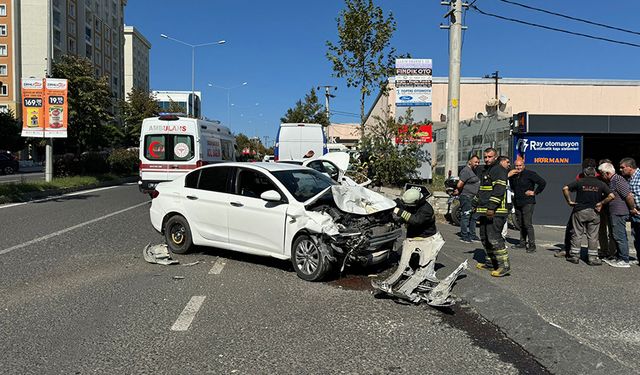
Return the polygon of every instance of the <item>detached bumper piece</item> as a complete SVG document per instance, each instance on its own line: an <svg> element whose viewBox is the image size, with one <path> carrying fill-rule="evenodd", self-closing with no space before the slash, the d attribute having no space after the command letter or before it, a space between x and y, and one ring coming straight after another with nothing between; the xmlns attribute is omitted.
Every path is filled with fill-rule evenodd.
<svg viewBox="0 0 640 375"><path fill-rule="evenodd" d="M393 274L384 280L372 280L371 284L377 290L399 299L406 300L417 304L425 301L429 306L444 307L453 305L456 301L451 295L451 291L455 282L462 271L467 269L468 265L466 260L444 279L440 280L436 277L435 268L436 259L445 242L439 232L430 237L423 239L406 239L403 243L403 247L400 262ZM417 264L412 259L414 254L419 255Z"/></svg>

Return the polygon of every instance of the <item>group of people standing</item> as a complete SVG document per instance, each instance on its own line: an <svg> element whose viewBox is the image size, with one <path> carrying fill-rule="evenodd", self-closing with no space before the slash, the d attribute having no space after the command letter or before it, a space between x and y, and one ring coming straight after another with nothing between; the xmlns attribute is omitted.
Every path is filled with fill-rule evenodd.
<svg viewBox="0 0 640 375"><path fill-rule="evenodd" d="M483 154L484 166L480 167L479 158L473 155L459 174L459 181L454 194L460 194L461 224L460 238L464 242L482 241L485 252L485 262L477 263L477 268L490 270L492 276L501 277L510 273L510 264L506 244L507 218L513 207L520 229L520 239L515 248L525 248L528 253L536 252L535 235L532 219L535 205L535 197L544 190L546 183L536 172L527 170L523 159L516 159L515 168L511 169L510 159L505 156L498 156L495 148L486 148ZM479 227L480 239L476 235L476 225Z"/></svg>
<svg viewBox="0 0 640 375"><path fill-rule="evenodd" d="M582 165L583 169L576 179L563 187L563 193L567 202L573 209L565 236L565 253L557 252L557 256L565 256L567 261L577 264L580 260L580 250L583 237L587 237L588 264L596 266L605 263L618 268L629 268L629 246L627 232L627 221L631 221L631 226L635 248L640 250L640 172L634 158L623 158L619 164L619 175L610 160L604 159L597 163L592 159L585 159ZM575 192L575 200L571 196L571 192Z"/></svg>

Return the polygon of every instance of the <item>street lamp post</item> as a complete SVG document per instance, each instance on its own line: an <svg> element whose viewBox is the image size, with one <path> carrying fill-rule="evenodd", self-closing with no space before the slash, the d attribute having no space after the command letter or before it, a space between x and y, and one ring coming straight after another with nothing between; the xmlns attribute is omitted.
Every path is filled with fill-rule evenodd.
<svg viewBox="0 0 640 375"><path fill-rule="evenodd" d="M208 87L213 87L223 89L227 91L227 126L231 127L230 118L230 105L231 107L230 98L230 93L232 89L238 88L244 86L248 84L248 82L244 82L241 84L236 86L230 87L225 87L213 84L214 83L208 83Z"/></svg>
<svg viewBox="0 0 640 375"><path fill-rule="evenodd" d="M192 48L192 86L191 107L193 112L193 116L195 119L195 58L195 49L198 47L202 47L204 46L226 44L226 40L220 40L216 42L205 43L199 44L191 44L171 37L165 34L161 34L160 37L167 39L183 44Z"/></svg>

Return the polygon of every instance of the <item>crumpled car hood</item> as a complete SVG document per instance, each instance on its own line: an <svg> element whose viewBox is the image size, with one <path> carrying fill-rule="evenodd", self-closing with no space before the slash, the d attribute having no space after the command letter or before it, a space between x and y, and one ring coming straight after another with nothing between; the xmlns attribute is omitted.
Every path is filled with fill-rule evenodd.
<svg viewBox="0 0 640 375"><path fill-rule="evenodd" d="M349 186L335 185L331 187L331 191L334 201L339 209L344 212L362 215L367 215L393 208L397 205L393 200L387 198L371 190L361 186Z"/></svg>
<svg viewBox="0 0 640 375"><path fill-rule="evenodd" d="M333 199L338 209L343 212L359 215L370 215L379 212L391 209L396 206L395 202L379 194L361 186L350 186L334 185L330 187ZM335 235L339 233L339 229L331 216L327 213L317 212L306 210L303 217L297 218L303 221L303 226L310 231L314 233L324 233L330 235ZM325 194L326 190L304 203L307 206L312 204L321 196Z"/></svg>

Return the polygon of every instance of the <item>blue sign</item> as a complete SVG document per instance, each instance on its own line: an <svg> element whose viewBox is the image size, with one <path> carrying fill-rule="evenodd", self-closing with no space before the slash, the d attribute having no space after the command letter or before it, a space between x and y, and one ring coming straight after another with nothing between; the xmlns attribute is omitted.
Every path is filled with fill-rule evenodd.
<svg viewBox="0 0 640 375"><path fill-rule="evenodd" d="M514 148L516 157L522 157L526 164L553 164L558 165L581 164L582 160L582 137L573 135L566 136L564 135L537 135L525 134L523 135L514 135Z"/></svg>

